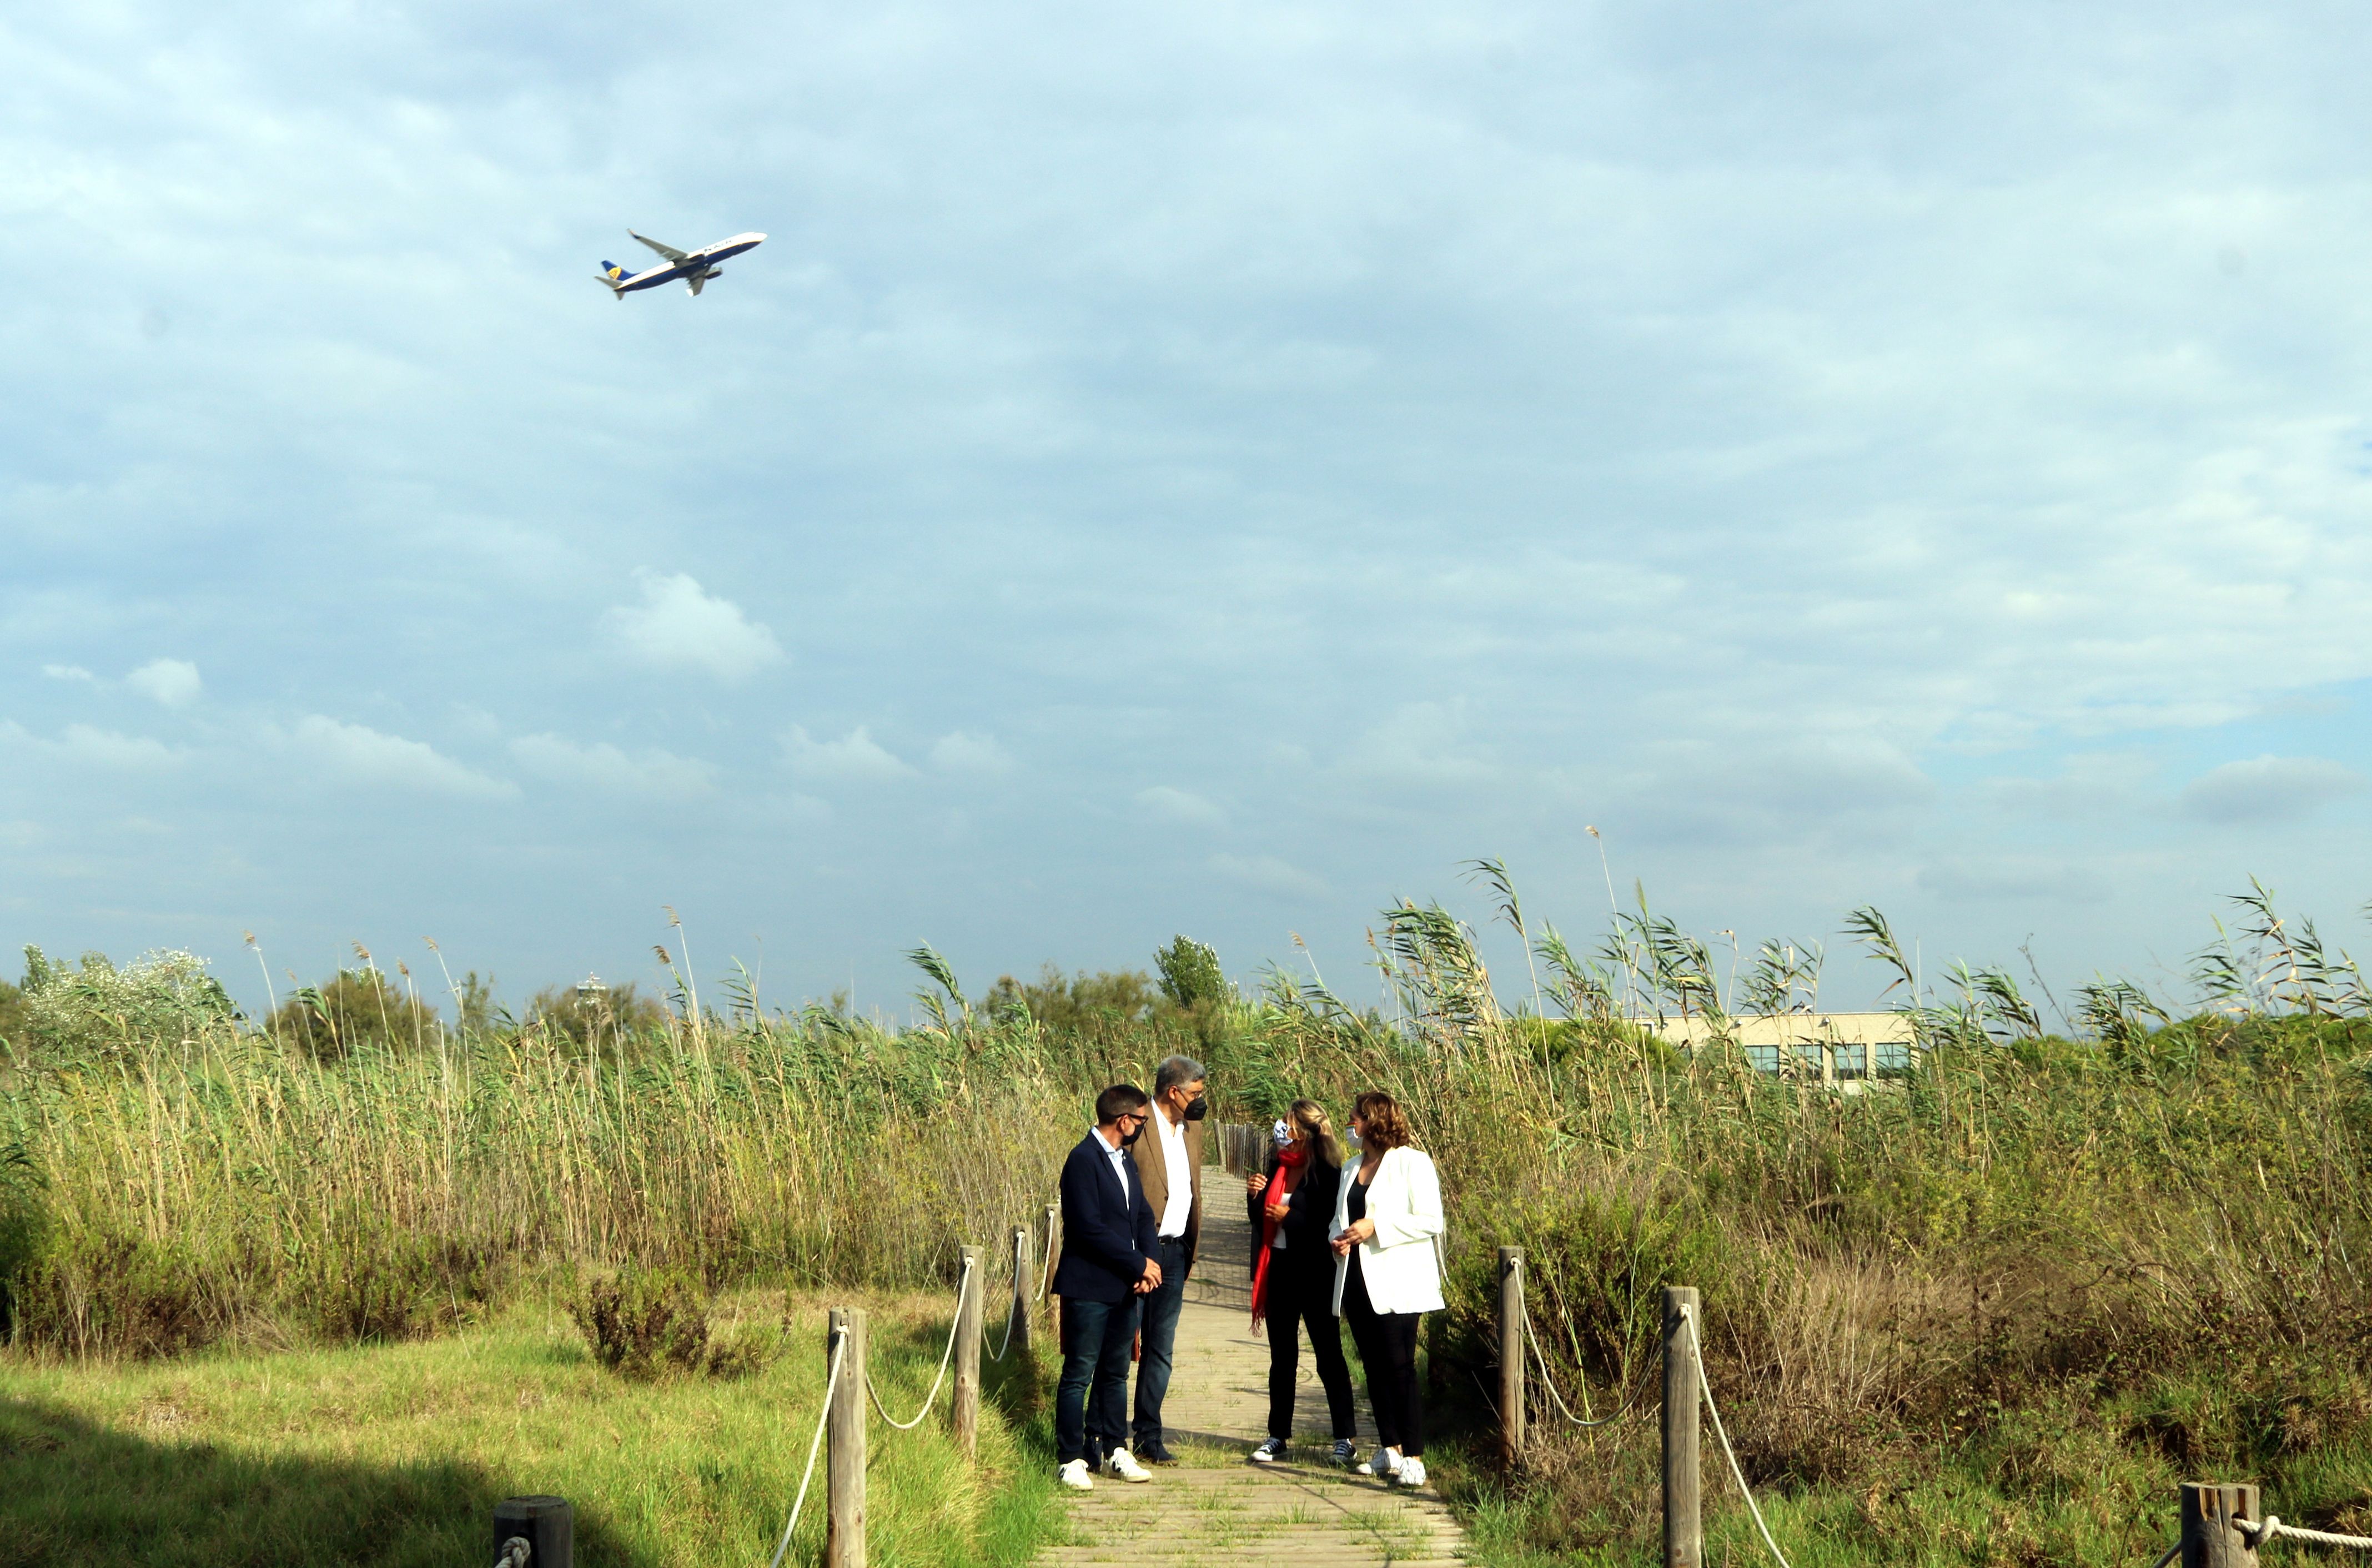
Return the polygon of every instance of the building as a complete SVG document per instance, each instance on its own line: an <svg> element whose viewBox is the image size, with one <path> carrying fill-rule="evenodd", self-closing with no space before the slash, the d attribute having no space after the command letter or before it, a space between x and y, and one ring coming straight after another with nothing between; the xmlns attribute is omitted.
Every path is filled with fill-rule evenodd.
<svg viewBox="0 0 2372 1568"><path fill-rule="evenodd" d="M1913 1060L1915 1039L1910 1019L1893 1011L1736 1016L1722 1019L1718 1032L1734 1040L1759 1069L1857 1093L1867 1083L1906 1076ZM1703 1017L1658 1020L1649 1025L1663 1040L1692 1051L1715 1035L1715 1025Z"/></svg>

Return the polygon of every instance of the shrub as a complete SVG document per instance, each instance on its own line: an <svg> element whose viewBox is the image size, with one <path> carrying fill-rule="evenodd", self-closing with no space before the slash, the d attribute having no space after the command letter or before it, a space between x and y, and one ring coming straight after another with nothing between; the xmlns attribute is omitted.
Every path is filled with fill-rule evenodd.
<svg viewBox="0 0 2372 1568"><path fill-rule="evenodd" d="M26 947L27 974L17 1005L27 1043L34 1051L53 1056L106 1056L192 1043L211 1028L236 1019L238 1011L220 983L209 974L207 961L183 950L150 952L119 970L102 953L85 953L74 970L51 961L37 946Z"/></svg>
<svg viewBox="0 0 2372 1568"><path fill-rule="evenodd" d="M361 970L343 970L322 986L302 988L273 1015L267 1028L272 1036L319 1062L338 1062L366 1050L409 1051L440 1039L444 1028L435 1009L418 997L401 994L384 972L368 966Z"/></svg>
<svg viewBox="0 0 2372 1568"><path fill-rule="evenodd" d="M672 1268L646 1269L629 1266L616 1273L595 1277L571 1305L571 1313L599 1364L629 1378L648 1379L670 1371L686 1374L705 1366L709 1346L708 1295L703 1287L687 1272Z"/></svg>

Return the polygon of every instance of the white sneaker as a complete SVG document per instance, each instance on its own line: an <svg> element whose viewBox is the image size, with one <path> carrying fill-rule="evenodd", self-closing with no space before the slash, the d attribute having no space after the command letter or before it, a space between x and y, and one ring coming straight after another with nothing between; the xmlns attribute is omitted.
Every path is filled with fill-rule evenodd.
<svg viewBox="0 0 2372 1568"><path fill-rule="evenodd" d="M1426 1483L1427 1474L1424 1461L1418 1458L1405 1458L1394 1476L1400 1485L1413 1490L1423 1487Z"/></svg>
<svg viewBox="0 0 2372 1568"><path fill-rule="evenodd" d="M1378 1447L1369 1460L1354 1467L1356 1473L1379 1477L1397 1476L1404 1461L1397 1449Z"/></svg>
<svg viewBox="0 0 2372 1568"><path fill-rule="evenodd" d="M1092 1490L1093 1482L1085 1459L1080 1458L1063 1464L1058 1468L1058 1481L1061 1485L1070 1489L1083 1492Z"/></svg>
<svg viewBox="0 0 2372 1568"><path fill-rule="evenodd" d="M1107 1456L1104 1464L1104 1472L1131 1483L1141 1483L1152 1480L1151 1472L1137 1463L1125 1446L1113 1448Z"/></svg>

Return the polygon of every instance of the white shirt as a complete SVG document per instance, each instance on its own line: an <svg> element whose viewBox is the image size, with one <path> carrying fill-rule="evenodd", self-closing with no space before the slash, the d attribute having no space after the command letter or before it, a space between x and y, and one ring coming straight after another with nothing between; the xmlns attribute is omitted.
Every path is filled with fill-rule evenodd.
<svg viewBox="0 0 2372 1568"><path fill-rule="evenodd" d="M1165 1109L1157 1108L1152 1120L1159 1133L1167 1179L1166 1202L1157 1227L1160 1238L1183 1238L1192 1212L1192 1171L1183 1121L1172 1123Z"/></svg>
<svg viewBox="0 0 2372 1568"><path fill-rule="evenodd" d="M1108 1146L1107 1155L1122 1188L1124 1198L1129 1197L1133 1191L1131 1187L1130 1158L1127 1146L1124 1143L1117 1146ZM1100 1139L1102 1135L1099 1130L1097 1135Z"/></svg>

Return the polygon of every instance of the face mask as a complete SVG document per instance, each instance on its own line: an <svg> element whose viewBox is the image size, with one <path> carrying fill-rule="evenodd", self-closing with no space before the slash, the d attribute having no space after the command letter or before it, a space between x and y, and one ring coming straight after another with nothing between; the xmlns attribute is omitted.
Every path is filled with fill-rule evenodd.
<svg viewBox="0 0 2372 1568"><path fill-rule="evenodd" d="M1122 1146L1133 1145L1139 1138L1143 1131L1143 1124L1139 1123L1136 1127L1133 1128L1122 1135L1121 1142Z"/></svg>
<svg viewBox="0 0 2372 1568"><path fill-rule="evenodd" d="M1188 1121L1201 1121L1206 1118L1208 1110L1207 1095L1197 1097L1188 1104L1183 1113L1184 1120Z"/></svg>

